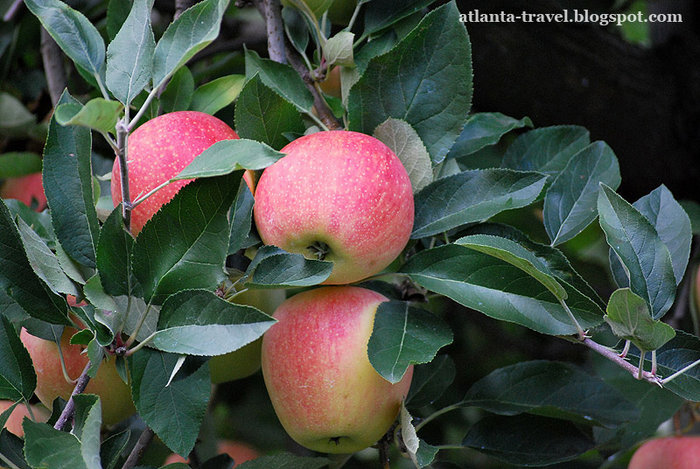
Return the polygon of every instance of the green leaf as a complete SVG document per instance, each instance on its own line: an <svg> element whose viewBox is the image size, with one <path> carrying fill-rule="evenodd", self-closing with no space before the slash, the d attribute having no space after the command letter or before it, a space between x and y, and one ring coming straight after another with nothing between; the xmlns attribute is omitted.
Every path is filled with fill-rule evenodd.
<svg viewBox="0 0 700 469"><path fill-rule="evenodd" d="M274 163L284 155L276 151L265 144L257 141L245 139L231 139L216 142L194 158L195 159L170 181L183 179L202 178L227 175L235 171L244 169L257 170L263 169Z"/></svg>
<svg viewBox="0 0 700 469"><path fill-rule="evenodd" d="M0 199L0 290L13 300L30 316L55 324L70 324L67 317L67 306L65 301L51 294L34 272L29 262L19 233L5 202Z"/></svg>
<svg viewBox="0 0 700 469"><path fill-rule="evenodd" d="M437 357L429 363L418 365L415 366L410 390L405 402L409 408L416 409L431 404L441 397L454 380L456 375L456 367L449 355L442 355Z"/></svg>
<svg viewBox="0 0 700 469"><path fill-rule="evenodd" d="M41 171L42 165L41 157L35 153L27 152L7 152L9 153L0 154L0 179L14 178L28 175Z"/></svg>
<svg viewBox="0 0 700 469"><path fill-rule="evenodd" d="M154 0L135 0L128 16L117 34L107 48L106 81L107 86L117 100L128 106L134 98L150 83L152 75L155 46L155 41L151 25L150 15Z"/></svg>
<svg viewBox="0 0 700 469"><path fill-rule="evenodd" d="M329 460L324 458L316 457L305 457L299 456L289 453L282 453L278 454L261 456L253 460L245 462L237 467L241 469L267 469L271 468L280 469L320 469L328 466Z"/></svg>
<svg viewBox="0 0 700 469"><path fill-rule="evenodd" d="M412 238L421 238L444 232L468 223L483 221L505 210L524 207L537 200L548 178L542 174L530 172L519 172L501 169L467 170L466 171L434 181L418 193L415 198L415 217Z"/></svg>
<svg viewBox="0 0 700 469"><path fill-rule="evenodd" d="M131 270L131 254L133 250L134 240L130 233L125 228L122 216L122 208L121 204L112 211L105 221L100 232L97 248L97 269L100 275L100 280L105 292L113 296L139 294L138 283Z"/></svg>
<svg viewBox="0 0 700 469"><path fill-rule="evenodd" d="M187 290L172 295L166 299L161 310L156 331L149 345L162 351L181 354L214 356L232 352L252 342L262 336L276 321L256 308L228 302L211 292L202 290Z"/></svg>
<svg viewBox="0 0 700 469"><path fill-rule="evenodd" d="M350 67L354 66L353 49L353 44L355 36L352 32L346 31L340 31L332 37L327 40L323 45L323 53L329 67L333 65L347 66Z"/></svg>
<svg viewBox="0 0 700 469"><path fill-rule="evenodd" d="M31 467L26 463L24 455L24 440L21 439L3 428L0 434L0 451L3 455L20 469L31 469Z"/></svg>
<svg viewBox="0 0 700 469"><path fill-rule="evenodd" d="M459 20L456 4L452 2L434 10L425 16L418 26L414 29L388 53L371 59L363 75L350 91L348 102L349 129L369 134L373 133L377 126L390 117L404 120L413 126L425 144L435 164L442 161L461 132L465 117L469 111L472 95L472 73L470 44L464 25Z"/></svg>
<svg viewBox="0 0 700 469"><path fill-rule="evenodd" d="M622 262L629 275L631 290L642 298L650 305L653 319L660 319L671 306L675 296L676 285L670 253L649 221L635 208L624 200L610 188L603 184L598 197L598 208L600 225L605 233L607 242Z"/></svg>
<svg viewBox="0 0 700 469"><path fill-rule="evenodd" d="M131 430L128 429L121 432L106 437L101 446L100 455L104 469L116 469L121 466L118 465L121 460L121 455L126 451L129 446L129 442L131 435Z"/></svg>
<svg viewBox="0 0 700 469"><path fill-rule="evenodd" d="M259 75L255 75L245 85L238 98L235 109L235 127L240 137L264 142L275 149L280 149L290 142L285 136L286 133L303 134L305 130L301 115L295 106L263 83Z"/></svg>
<svg viewBox="0 0 700 469"><path fill-rule="evenodd" d="M34 115L15 97L5 92L0 92L0 114L3 118L0 122L0 135L8 135L12 136L17 134L21 135L26 127L33 125L35 121Z"/></svg>
<svg viewBox="0 0 700 469"><path fill-rule="evenodd" d="M33 395L36 385L36 376L29 354L21 342L16 330L7 317L3 315L0 330L0 398L15 401L28 401Z"/></svg>
<svg viewBox="0 0 700 469"><path fill-rule="evenodd" d="M675 336L675 330L670 326L658 320L652 319L648 306L645 300L632 292L629 288L617 289L611 296L607 309L607 313L604 319L610 326L614 334L621 339L629 340L642 350L649 351L656 350Z"/></svg>
<svg viewBox="0 0 700 469"><path fill-rule="evenodd" d="M132 379L132 396L139 414L147 424L171 450L186 457L194 446L203 419L205 415L211 389L208 364L201 364L201 360L186 359L184 365L175 373L180 356L144 348L129 358L129 367Z"/></svg>
<svg viewBox="0 0 700 469"><path fill-rule="evenodd" d="M460 158L474 153L483 148L497 143L501 137L515 129L534 126L529 118L525 117L519 120L500 113L487 113L484 112L471 115L467 120L461 133L450 150L448 158Z"/></svg>
<svg viewBox="0 0 700 469"><path fill-rule="evenodd" d="M213 115L233 102L239 95L244 85L245 79L245 75L228 75L213 80L201 86L194 92L190 106L190 110L203 112Z"/></svg>
<svg viewBox="0 0 700 469"><path fill-rule="evenodd" d="M623 395L599 378L588 374L568 363L537 360L526 362L522 362L495 370L477 382L470 388L461 404L465 406L475 406L496 414L509 416L527 413L570 420L583 424L616 427L639 418L639 410L627 400Z"/></svg>
<svg viewBox="0 0 700 469"><path fill-rule="evenodd" d="M182 66L172 77L165 90L160 97L160 103L165 113L188 110L191 103L195 85L193 75L186 66Z"/></svg>
<svg viewBox="0 0 700 469"><path fill-rule="evenodd" d="M679 203L689 217L691 222L692 231L693 235L700 234L700 204L694 201L688 200L683 200Z"/></svg>
<svg viewBox="0 0 700 469"><path fill-rule="evenodd" d="M71 433L77 437L81 444L81 454L88 468L102 469L100 458L100 451L101 435L100 431L102 422L101 411L101 403L99 397L94 395L81 394L72 397L75 403L75 410L73 427Z"/></svg>
<svg viewBox="0 0 700 469"><path fill-rule="evenodd" d="M176 71L197 53L204 48L218 36L222 19L230 0L205 0L196 4L182 13L180 17L170 24L158 42L155 48L153 67L153 89L158 88Z"/></svg>
<svg viewBox="0 0 700 469"><path fill-rule="evenodd" d="M260 247L245 274L247 287L270 288L292 288L317 285L326 280L332 271L332 262L307 259L301 254L289 253L274 246L268 245Z"/></svg>
<svg viewBox="0 0 700 469"><path fill-rule="evenodd" d="M435 0L408 0L400 3L369 2L365 11L365 30L364 35L368 36L388 27L434 3Z"/></svg>
<svg viewBox="0 0 700 469"><path fill-rule="evenodd" d="M409 302L392 301L382 303L378 306L373 327L373 331L368 344L368 354L370 362L377 372L392 384L400 381L410 365L431 362L439 349L453 342L453 335L449 326L437 316L425 310L411 306Z"/></svg>
<svg viewBox="0 0 700 469"><path fill-rule="evenodd" d="M563 170L574 155L590 144L590 134L586 128L579 126L571 125L567 126L557 126L545 127L529 131L519 136L508 148L503 158L502 167L526 171L537 171L555 177Z"/></svg>
<svg viewBox="0 0 700 469"><path fill-rule="evenodd" d="M13 219L22 219L34 230L49 247L57 249L55 233L51 224L51 218L48 211L36 212L26 205L17 200L11 199L5 199L4 201Z"/></svg>
<svg viewBox="0 0 700 469"><path fill-rule="evenodd" d="M95 306L94 320L103 325L111 331L116 332L123 328L123 332L131 335L140 324L139 332L136 337L137 341L142 341L155 332L160 306L147 305L143 299L136 297L130 297L125 295L114 297L106 294L102 288L99 275L95 275L85 284L84 293L89 302ZM143 323L139 324L140 319L145 316ZM129 314L125 315L128 307Z"/></svg>
<svg viewBox="0 0 700 469"><path fill-rule="evenodd" d="M532 415L520 415L512 417L494 416L486 417L472 426L461 444L470 447L505 462L522 466L543 466L575 459L595 446L593 439L570 422Z"/></svg>
<svg viewBox="0 0 700 469"><path fill-rule="evenodd" d="M449 297L463 305L481 312L493 318L516 323L545 334L556 335L568 335L576 333L577 329L562 305L544 285L520 269L502 260L462 246L450 244L420 252L414 256L402 267L401 272L407 274L418 284L432 291ZM571 287L568 293L567 305L584 330L602 323L602 312L592 300Z"/></svg>
<svg viewBox="0 0 700 469"><path fill-rule="evenodd" d="M599 141L591 144L572 157L566 166L556 178L547 191L544 202L543 215L545 228L553 246L568 241L577 235L597 217L596 204L599 191L599 183L603 183L616 189L621 181L618 162L616 157L608 145Z"/></svg>
<svg viewBox="0 0 700 469"><path fill-rule="evenodd" d="M101 80L105 66L105 46L104 41L95 27L84 15L58 0L25 0L25 4L34 15L38 17L44 27L64 52L77 66L81 67L94 78Z"/></svg>
<svg viewBox="0 0 700 469"><path fill-rule="evenodd" d="M118 33L129 14L132 8L133 0L109 0L106 16L106 28L108 37L111 42Z"/></svg>
<svg viewBox="0 0 700 469"><path fill-rule="evenodd" d="M80 127L64 127L58 124L54 115L49 125L49 132L44 150L43 171L42 175L44 188L51 213L52 222L57 238L68 255L82 265L95 268L95 247L99 231L99 226L93 200L91 158L92 142L90 129ZM65 91L59 100L58 105L78 102Z"/></svg>
<svg viewBox="0 0 700 469"><path fill-rule="evenodd" d="M238 193L230 212L231 227L228 252L229 255L236 253L239 249L243 249L251 246L255 244L259 241L256 236L252 236L251 233L253 214L254 198L247 184L240 184Z"/></svg>
<svg viewBox="0 0 700 469"><path fill-rule="evenodd" d="M107 100L103 98L94 98L83 106L76 103L68 103L57 106L54 115L57 122L63 126L70 125L77 125L86 127L106 133L108 132L115 133L115 127L120 115L123 105L117 101Z"/></svg>
<svg viewBox="0 0 700 469"><path fill-rule="evenodd" d="M397 119L389 118L375 129L374 133L374 137L386 144L396 155L401 161L409 175L414 194L432 182L433 176L430 157L420 137L412 127L407 122Z"/></svg>
<svg viewBox="0 0 700 469"><path fill-rule="evenodd" d="M136 240L132 257L132 268L143 289L146 301L161 305L167 296L184 289L199 288L213 288L223 280L225 259L228 247L230 229L227 214L235 196L241 179L239 174L233 173L227 176L201 179L187 185L146 224Z"/></svg>
<svg viewBox="0 0 700 469"><path fill-rule="evenodd" d="M313 98L298 73L288 65L278 63L268 59L260 58L257 53L246 49L245 54L246 77L251 80L257 75L264 86L263 90L272 89L285 100L295 106L298 111L305 112L310 112L313 105Z"/></svg>

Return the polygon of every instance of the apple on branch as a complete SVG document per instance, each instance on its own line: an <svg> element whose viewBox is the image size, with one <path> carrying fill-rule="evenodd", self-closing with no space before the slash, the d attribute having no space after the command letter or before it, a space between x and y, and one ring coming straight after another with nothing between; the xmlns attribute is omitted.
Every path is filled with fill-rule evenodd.
<svg viewBox="0 0 700 469"><path fill-rule="evenodd" d="M700 436L673 436L669 437L652 439L646 442L636 451L631 460L628 469L697 469L700 465Z"/></svg>

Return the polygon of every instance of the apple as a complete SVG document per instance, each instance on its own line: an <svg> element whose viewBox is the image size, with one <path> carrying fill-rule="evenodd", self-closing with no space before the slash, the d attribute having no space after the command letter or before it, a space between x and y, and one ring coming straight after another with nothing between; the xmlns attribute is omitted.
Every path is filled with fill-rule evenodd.
<svg viewBox="0 0 700 469"><path fill-rule="evenodd" d="M400 160L385 144L370 136L352 131L326 131L308 135L291 142L281 150L285 156L264 170L255 190L254 220L263 243L277 246L289 252L300 253L309 258L325 259L333 262L333 271L324 284L344 284L358 281L380 272L400 254L409 239L414 220L414 204L410 179Z"/></svg>
<svg viewBox="0 0 700 469"><path fill-rule="evenodd" d="M176 175L190 163L198 155L217 141L239 138L237 134L227 125L217 118L202 112L190 111L179 111L159 116L143 124L129 136L127 148L130 194L132 201L149 192ZM172 182L135 207L131 214L131 231L135 236L139 233L147 221L165 204L170 201L181 188L193 180L189 179ZM111 191L113 203L115 207L122 201L119 159L115 159L112 172Z"/></svg>
<svg viewBox="0 0 700 469"><path fill-rule="evenodd" d="M3 428L5 428L11 433L21 438L24 434L22 424L24 417L31 418L28 410L25 404L21 403L15 407ZM46 422L50 416L50 412L45 407L37 405L31 405L32 413L37 422ZM6 411L14 402L7 400L0 400L0 413Z"/></svg>
<svg viewBox="0 0 700 469"><path fill-rule="evenodd" d="M245 346L232 352L222 355L212 357L209 362L211 375L211 381L215 384L244 378L253 374L260 368L260 360L262 337ZM253 306L268 314L272 314L275 310L285 299L285 291L280 289L271 290L248 290L237 295L233 299L233 303Z"/></svg>
<svg viewBox="0 0 700 469"><path fill-rule="evenodd" d="M31 207L33 202L36 211L41 211L45 209L47 205L47 200L43 190L42 177L41 173L39 172L19 177L7 179L0 189L0 198L7 199L16 199Z"/></svg>
<svg viewBox="0 0 700 469"><path fill-rule="evenodd" d="M411 366L399 383L392 384L380 376L370 364L367 349L378 304L388 300L382 294L361 287L343 286L339 287L322 287L297 294L280 305L273 316L278 320L263 336L262 357L263 376L272 404L283 427L296 442L314 451L330 453L353 453L376 443L388 430L398 415L402 401L408 393L413 371Z"/></svg>
<svg viewBox="0 0 700 469"><path fill-rule="evenodd" d="M62 370L57 346L55 342L42 339L31 335L23 328L20 334L20 338L30 355L37 376L36 395L45 406L51 408L54 400L58 397L68 400L74 388L74 384L65 380ZM117 372L114 357L109 357L100 364L96 377L90 380L84 393L99 395L101 399L103 424L110 425L116 423L133 414L135 410L131 397L129 386L122 381ZM71 337L78 331L74 328L66 327L61 337L60 344L68 376L73 379L77 379L88 362L88 358L81 345L73 345L69 343Z"/></svg>
<svg viewBox="0 0 700 469"><path fill-rule="evenodd" d="M668 437L653 439L646 442L636 451L631 460L628 469L697 469L700 465L700 436L673 436Z"/></svg>
<svg viewBox="0 0 700 469"><path fill-rule="evenodd" d="M234 467L258 457L259 455L258 451L244 443L227 440L220 440L217 445L217 450L219 454L228 454L234 461ZM176 463L187 463L189 462L179 455L173 453L168 456L162 465L166 465Z"/></svg>

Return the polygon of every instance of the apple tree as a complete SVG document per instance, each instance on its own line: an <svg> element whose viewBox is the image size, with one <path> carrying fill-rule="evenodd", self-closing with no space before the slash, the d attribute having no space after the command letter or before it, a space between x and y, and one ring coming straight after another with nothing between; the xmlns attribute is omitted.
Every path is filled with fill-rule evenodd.
<svg viewBox="0 0 700 469"><path fill-rule="evenodd" d="M636 448L670 421L678 432L696 420L700 395L699 281L690 246L700 227L697 202L677 201L659 174L658 187L636 201L616 192L623 178L614 149L578 125L536 126L529 117L472 110L472 98L485 78L472 68L472 47L456 1L321 0L175 0L26 0L0 3L5 15L0 30L0 178L5 180L0 209L0 399L12 402L0 416L4 428L19 407L28 409L20 427L0 433L0 465L16 468L227 468L240 459L240 468L481 467L571 465L566 467L625 467ZM274 243L260 213L268 203L255 187L303 141L337 130L337 143L302 153L300 166L265 186L287 213L301 213L310 226L323 224L318 207L332 206L334 224L349 221L368 227L389 211L407 228L398 248L393 234L342 259L343 247L334 236ZM398 189L377 196L376 212L344 201L334 190L369 192L385 182L377 169L345 184L336 180L331 157L342 150L348 161L376 152L385 147L407 178L407 198L386 202ZM331 311L334 304L361 296L366 335ZM330 419L356 431L362 444L342 446L344 434L318 432L321 444L309 443L319 423ZM127 177L136 164L151 164L159 151L166 151L165 166L150 173L147 187ZM336 276L340 263L367 263L392 253L377 270L350 277ZM193 140L211 124L213 116L228 130L194 151ZM286 345L281 322L293 314L305 315L300 334ZM312 403L290 390L299 376L315 375ZM253 457L236 455L221 443L232 438L256 447ZM10 193L7 184L40 171L44 193L24 183ZM336 387L344 389L344 412L327 420ZM191 116L164 130L147 130L165 116ZM342 144L351 131L371 143L371 150ZM157 207L135 226L140 206L158 199ZM305 298L332 298L318 315ZM171 183L185 180L181 189L161 198ZM359 350L345 367L341 351ZM303 400L302 413L289 416L286 411ZM47 418L33 409L42 400ZM138 154L131 137L148 149ZM265 388L273 373L284 378ZM375 403L395 395L388 408ZM171 452L188 459L166 459Z"/></svg>

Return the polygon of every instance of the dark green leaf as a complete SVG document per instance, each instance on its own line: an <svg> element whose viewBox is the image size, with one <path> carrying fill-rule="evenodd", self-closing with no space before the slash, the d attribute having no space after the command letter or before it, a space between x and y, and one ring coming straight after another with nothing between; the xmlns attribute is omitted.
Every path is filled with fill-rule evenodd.
<svg viewBox="0 0 700 469"><path fill-rule="evenodd" d="M484 113L472 114L467 120L461 133L455 142L448 155L449 158L459 158L472 154L485 147L497 143L501 138L504 135L515 129L526 127L532 127L532 122L527 116L519 120L499 113Z"/></svg>
<svg viewBox="0 0 700 469"><path fill-rule="evenodd" d="M107 48L106 81L107 86L117 100L127 105L150 83L153 70L153 62L155 47L155 41L151 25L150 15L154 0L135 0L128 16L117 34Z"/></svg>
<svg viewBox="0 0 700 469"><path fill-rule="evenodd" d="M88 468L97 468L102 469L100 458L100 451L101 434L100 432L102 421L101 401L97 395L81 394L72 397L75 403L75 411L73 421L73 427L71 432L81 442L81 450L82 456Z"/></svg>
<svg viewBox="0 0 700 469"><path fill-rule="evenodd" d="M607 313L604 318L616 336L625 340L629 340L642 350L649 351L656 350L675 336L675 332L672 327L658 320L652 319L648 306L645 300L632 292L629 288L617 289L611 296L607 309Z"/></svg>
<svg viewBox="0 0 700 469"><path fill-rule="evenodd" d="M259 75L255 75L245 85L238 98L235 109L235 127L240 137L264 142L275 149L283 148L289 141L284 134L290 132L303 135L305 128L299 112L295 106L263 83Z"/></svg>
<svg viewBox="0 0 700 469"><path fill-rule="evenodd" d="M426 467L432 463L439 450L439 448L431 445L422 440L420 440L418 451L416 453L416 460L420 467Z"/></svg>
<svg viewBox="0 0 700 469"><path fill-rule="evenodd" d="M453 335L448 325L435 315L425 310L411 306L409 302L391 301L382 303L378 306L373 327L373 331L368 344L368 354L370 362L377 372L391 383L397 383L402 379L409 366L413 364L430 362L435 356L439 349L453 342Z"/></svg>
<svg viewBox="0 0 700 469"><path fill-rule="evenodd" d="M125 333L132 334L138 325L141 318L146 315L136 337L138 341L142 341L155 331L160 307L152 305L148 306L143 299L136 297L121 296L115 297L106 294L103 290L99 275L95 275L85 284L84 293L89 302L95 306L94 320L113 332L123 329ZM129 314L125 315L128 307Z"/></svg>
<svg viewBox="0 0 700 469"><path fill-rule="evenodd" d="M631 290L642 298L650 305L653 319L659 319L672 305L675 295L676 285L670 253L659 237L656 230L646 218L635 208L624 200L609 187L603 185L598 197L598 207L600 224L605 233L607 242L625 266L629 273Z"/></svg>
<svg viewBox="0 0 700 469"><path fill-rule="evenodd" d="M172 376L176 369L179 359L178 355L160 352L145 348L130 357L129 367L132 379L132 396L138 412L145 422L173 452L187 456L194 446L208 404L211 387L208 364L187 358L183 367Z"/></svg>
<svg viewBox="0 0 700 469"><path fill-rule="evenodd" d="M545 197L543 211L544 225L553 246L572 239L594 220L597 216L596 205L601 182L616 189L621 181L618 162L612 150L603 142L594 142L573 156L549 188Z"/></svg>
<svg viewBox="0 0 700 469"><path fill-rule="evenodd" d="M186 66L183 66L173 75L166 88L160 97L160 102L164 112L165 113L188 110L191 102L195 84L192 74Z"/></svg>
<svg viewBox="0 0 700 469"><path fill-rule="evenodd" d="M238 467L241 469L267 469L271 468L280 469L320 469L326 467L329 463L328 459L316 457L305 457L299 456L289 453L282 453L273 455L267 455L259 457L254 460L245 462Z"/></svg>
<svg viewBox="0 0 700 469"><path fill-rule="evenodd" d="M32 361L27 351L24 347L14 327L6 317L2 315L2 323L0 327L0 398L15 401L23 400L27 401L32 397L36 384L36 375L33 368Z"/></svg>
<svg viewBox="0 0 700 469"><path fill-rule="evenodd" d="M481 420L471 427L462 444L480 451L502 461L523 466L543 466L575 459L595 446L591 437L583 432L570 422L532 415L520 415L515 417L490 416Z"/></svg>
<svg viewBox="0 0 700 469"><path fill-rule="evenodd" d="M278 63L268 59L260 58L258 54L254 51L246 50L245 54L246 76L250 81L257 74L263 85L263 90L272 89L287 102L292 104L296 109L302 112L310 112L313 105L313 98L299 75L294 69L287 65Z"/></svg>
<svg viewBox="0 0 700 469"><path fill-rule="evenodd" d="M365 11L365 37L387 27L388 27L434 3L435 0L410 0L398 3L384 2L379 1L369 2Z"/></svg>
<svg viewBox="0 0 700 469"><path fill-rule="evenodd" d="M254 198L247 184L240 184L238 193L232 207L230 216L231 222L231 233L230 231L228 254L230 255L236 253L239 249L243 249L255 244L258 240L251 236L251 230L253 214Z"/></svg>
<svg viewBox="0 0 700 469"><path fill-rule="evenodd" d="M198 111L214 115L220 110L232 103L239 95L243 87L245 80L245 75L228 75L213 80L199 87L194 93L191 100L190 109L194 111Z"/></svg>
<svg viewBox="0 0 700 469"><path fill-rule="evenodd" d="M107 100L103 98L94 98L83 106L76 103L68 103L57 106L54 115L58 123L64 126L69 125L77 125L86 127L107 133L108 132L115 133L115 127L120 115L123 105L117 101Z"/></svg>
<svg viewBox="0 0 700 469"><path fill-rule="evenodd" d="M56 235L63 248L74 260L87 267L95 267L95 248L99 231L99 226L93 200L91 157L92 142L90 129L81 127L62 127L53 116L49 125L49 132L44 150L43 171L43 183ZM57 104L78 103L65 91Z"/></svg>
<svg viewBox="0 0 700 469"><path fill-rule="evenodd" d="M100 456L104 469L116 469L121 461L121 455L127 450L132 431L128 429L121 432L111 435L104 440L101 446Z"/></svg>
<svg viewBox="0 0 700 469"><path fill-rule="evenodd" d="M26 129L34 124L35 120L34 116L18 99L6 92L0 92L0 114L3 118L0 122L0 135L8 135L12 136L26 134Z"/></svg>
<svg viewBox="0 0 700 469"><path fill-rule="evenodd" d="M502 260L468 248L456 245L447 245L421 252L414 256L402 267L401 272L408 274L416 282L427 289L449 297L463 305L481 312L496 319L513 322L545 334L558 335L575 334L578 330L562 305L547 288L535 279L516 267ZM602 312L592 300L571 287L568 293L567 305L580 325L584 330L602 323Z"/></svg>
<svg viewBox="0 0 700 469"><path fill-rule="evenodd" d="M24 456L24 441L10 432L3 428L0 434L0 453L1 453L20 469L31 469L29 465L26 462Z"/></svg>
<svg viewBox="0 0 700 469"><path fill-rule="evenodd" d="M0 154L0 179L4 179L24 176L41 171L42 165L40 156L34 153L28 152L7 152L9 153Z"/></svg>
<svg viewBox="0 0 700 469"><path fill-rule="evenodd" d="M153 66L153 85L154 89L159 87L181 66L215 39L219 33L222 18L230 0L204 0L183 12L180 17L170 24L156 45Z"/></svg>
<svg viewBox="0 0 700 469"><path fill-rule="evenodd" d="M6 199L5 203L10 212L12 219L22 219L34 230L49 247L56 248L55 237L51 223L51 218L48 211L36 212L24 204L17 200L11 199Z"/></svg>
<svg viewBox="0 0 700 469"><path fill-rule="evenodd" d="M412 238L420 238L437 234L468 223L483 221L505 210L527 206L538 198L548 178L542 174L530 172L519 172L501 169L486 169L484 170L470 170L434 181L417 194L415 200L415 217Z"/></svg>
<svg viewBox="0 0 700 469"><path fill-rule="evenodd" d="M162 351L181 354L214 356L232 352L256 340L276 322L272 318L253 307L229 303L212 292L201 290L186 290L168 297L161 310L156 331L149 345Z"/></svg>
<svg viewBox="0 0 700 469"><path fill-rule="evenodd" d="M429 363L415 366L410 390L406 400L406 404L409 408L416 409L430 404L440 398L442 395L453 382L456 375L456 367L449 355L442 355L437 357Z"/></svg>
<svg viewBox="0 0 700 469"><path fill-rule="evenodd" d="M245 285L266 288L290 288L316 285L327 279L332 270L332 262L306 259L300 254L289 253L269 244L260 248L247 270L245 275L247 280Z"/></svg>
<svg viewBox="0 0 700 469"><path fill-rule="evenodd" d="M691 221L692 231L693 235L700 234L700 204L694 201L688 200L682 200L680 204L689 217Z"/></svg>
<svg viewBox="0 0 700 469"><path fill-rule="evenodd" d="M244 139L231 139L216 142L194 158L194 160L177 175L170 180L173 181L182 179L201 178L226 175L238 170L244 169L257 170L266 168L284 156L263 143L257 141Z"/></svg>
<svg viewBox="0 0 700 469"><path fill-rule="evenodd" d="M583 127L570 125L568 126L557 126L545 127L529 131L519 136L508 148L503 158L502 167L518 170L529 171L537 171L555 177L565 168L571 158L590 143L590 133Z"/></svg>
<svg viewBox="0 0 700 469"><path fill-rule="evenodd" d="M131 270L131 254L133 250L134 240L130 233L125 228L122 216L122 207L120 203L112 212L104 223L100 232L97 248L97 269L100 275L100 280L105 292L113 296L138 294L138 286Z"/></svg>
<svg viewBox="0 0 700 469"><path fill-rule="evenodd" d="M104 72L105 62L105 46L104 41L95 27L84 15L58 0L25 0L25 3L31 12L38 17L42 24L67 56L77 65L82 68L95 79L100 80Z"/></svg>
<svg viewBox="0 0 700 469"><path fill-rule="evenodd" d="M109 40L112 40L118 33L129 14L134 0L110 0L107 7L106 26L107 33Z"/></svg>
<svg viewBox="0 0 700 469"><path fill-rule="evenodd" d="M136 240L132 257L132 268L144 291L146 301L160 304L171 294L187 288L213 288L224 279L223 269L228 247L230 229L227 214L235 196L241 179L237 172L227 176L201 179L187 185L146 224Z"/></svg>
<svg viewBox="0 0 700 469"><path fill-rule="evenodd" d="M639 410L614 389L599 378L588 374L568 363L539 360L519 363L496 370L475 383L466 394L462 404L466 406L475 406L500 415L513 415L528 413L571 420L580 423L615 427L637 419L639 415Z"/></svg>
<svg viewBox="0 0 700 469"><path fill-rule="evenodd" d="M461 132L467 114L471 105L472 91L472 75L470 43L464 26L460 21L456 5L452 2L434 10L424 17L420 24L388 53L371 59L363 75L350 91L348 103L349 129L372 134L377 126L390 117L405 120L416 130L425 144L435 164L442 161Z"/></svg>

